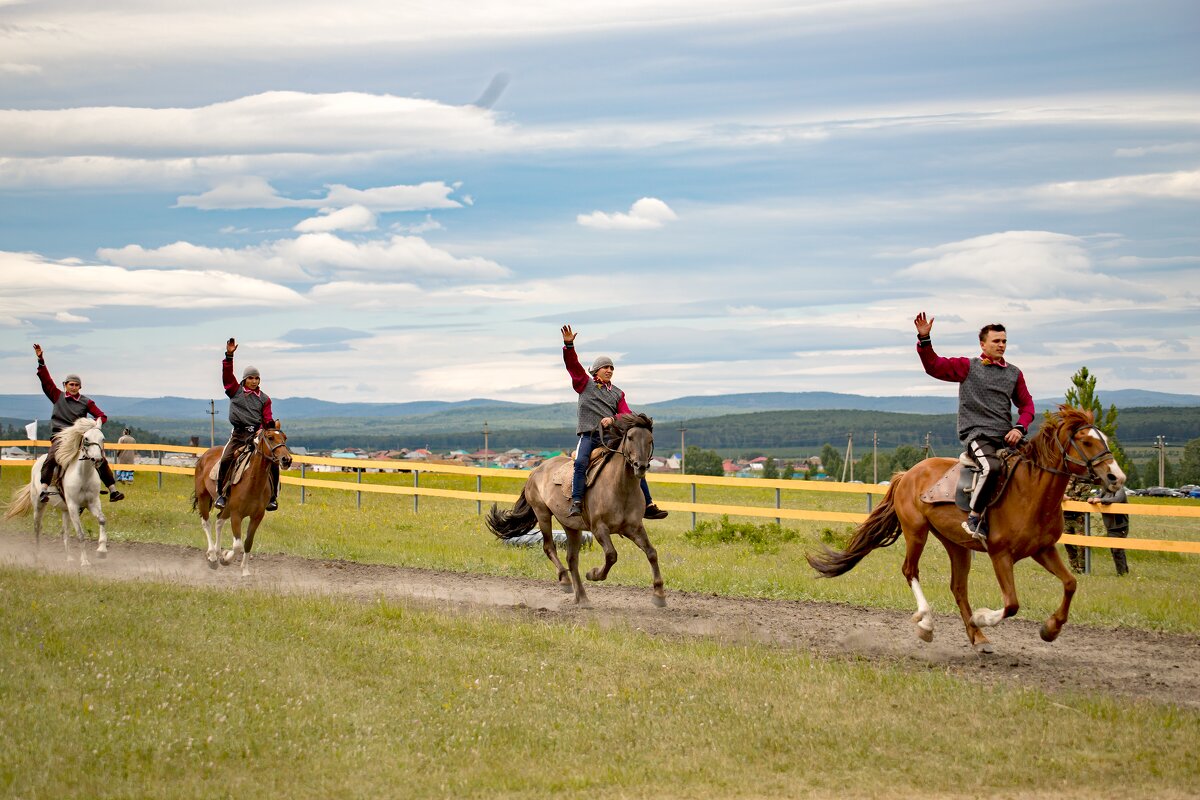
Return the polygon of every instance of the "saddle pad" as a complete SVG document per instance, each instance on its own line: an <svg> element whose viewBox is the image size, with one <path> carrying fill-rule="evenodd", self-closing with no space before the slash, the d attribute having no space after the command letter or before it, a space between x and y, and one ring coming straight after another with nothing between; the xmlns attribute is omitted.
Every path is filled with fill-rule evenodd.
<svg viewBox="0 0 1200 800"><path fill-rule="evenodd" d="M243 476L248 466L250 458L254 452L254 447L250 445L246 445L241 448L234 458L228 478L228 485L232 486L239 482ZM219 475L220 458L211 467L208 477L216 484Z"/></svg>
<svg viewBox="0 0 1200 800"><path fill-rule="evenodd" d="M920 495L920 501L930 504L951 503L955 502L955 494L960 474L963 468L961 463L955 463L936 482Z"/></svg>
<svg viewBox="0 0 1200 800"><path fill-rule="evenodd" d="M559 485L564 496L570 498L572 490L574 471L574 460L565 456L561 456L565 461L561 464L553 467L551 479L555 485ZM585 488L592 486L601 469L613 452L598 449L593 452L586 474Z"/></svg>

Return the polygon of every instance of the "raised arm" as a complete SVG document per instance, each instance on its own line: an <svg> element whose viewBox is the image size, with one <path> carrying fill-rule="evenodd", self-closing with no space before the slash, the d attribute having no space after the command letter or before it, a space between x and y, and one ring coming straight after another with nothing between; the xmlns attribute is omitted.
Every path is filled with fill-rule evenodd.
<svg viewBox="0 0 1200 800"><path fill-rule="evenodd" d="M236 392L240 384L235 378L233 357L237 347L235 339L231 337L227 340L225 352L225 357L222 363L222 382L224 390L227 396L232 397Z"/></svg>
<svg viewBox="0 0 1200 800"><path fill-rule="evenodd" d="M51 402L57 402L62 392L55 384L44 362L43 351L39 344L35 343L33 346L38 362L37 374L39 378L43 392Z"/></svg>
<svg viewBox="0 0 1200 800"><path fill-rule="evenodd" d="M916 347L924 369L931 376L944 381L960 383L965 380L969 370L970 363L969 359L961 357L945 358L938 356L931 346L931 331L934 318L926 316L925 312L919 312L914 321L918 338Z"/></svg>
<svg viewBox="0 0 1200 800"><path fill-rule="evenodd" d="M579 361L578 356L574 348L574 341L577 334L573 331L569 325L564 325L561 329L563 340L563 355L564 363L572 381L572 387L578 393L582 393L588 385L589 377Z"/></svg>

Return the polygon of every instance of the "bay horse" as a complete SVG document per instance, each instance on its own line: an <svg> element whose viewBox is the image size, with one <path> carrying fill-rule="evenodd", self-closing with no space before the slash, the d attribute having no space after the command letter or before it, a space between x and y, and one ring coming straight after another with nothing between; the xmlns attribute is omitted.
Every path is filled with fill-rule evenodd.
<svg viewBox="0 0 1200 800"><path fill-rule="evenodd" d="M215 481L210 475L214 466L219 464L224 447L220 446L210 448L200 456L195 467L193 509L199 512L207 542L207 560L210 568L216 569L218 564L229 565L236 556L241 555L242 577L249 576L249 557L255 534L262 520L273 490L272 465L278 465L284 470L291 466L292 456L286 445L286 436L276 420L273 427L259 429L252 442L253 450L240 480L229 487L226 506L212 522L209 517L218 493ZM232 549L220 552L221 524L226 521L230 523L233 538ZM241 525L244 518L250 519L243 545ZM231 466L229 480L233 478Z"/></svg>
<svg viewBox="0 0 1200 800"><path fill-rule="evenodd" d="M571 498L562 490L570 491L571 469L559 472L574 459L564 455L547 460L532 471L517 501L510 510L502 512L494 504L484 521L497 538L508 539L525 534L536 524L543 535L543 550L556 570L559 584L564 592L574 591L574 603L582 607L591 607L577 569L583 530L589 529L604 550L605 564L587 571L589 581L604 581L619 556L611 540L614 535L625 536L642 549L650 565L653 579L652 602L659 608L667 604L656 550L650 542L643 523L646 504L640 483L648 469L653 451L652 419L644 414L626 414L618 417L608 429L621 438L616 448L599 447L595 458L606 460L584 495L583 525L577 528L579 517L567 516ZM552 522L557 517L567 536L567 568L561 563L553 536ZM564 484L555 484L556 472Z"/></svg>
<svg viewBox="0 0 1200 800"><path fill-rule="evenodd" d="M994 652L982 630L1018 613L1019 605L1013 574L1013 563L1029 556L1063 582L1063 597L1060 607L1044 622L1039 635L1045 642L1055 641L1067 619L1077 581L1064 564L1055 545L1063 531L1062 501L1070 477L1091 476L1113 491L1124 485L1125 477L1109 449L1107 438L1093 423L1093 413L1062 404L1033 437L1022 444L1009 459L1010 475L986 513L990 531L985 545L972 539L961 526L966 516L953 502L930 504L920 498L955 463L953 458L930 458L893 477L884 499L857 529L844 552L826 548L820 555L806 554L807 561L823 577L834 577L850 570L873 549L891 545L902 533L906 546L902 572L915 597L917 609L912 617L918 637L927 642L933 639L933 613L920 587L918 564L930 531L944 544L951 562L951 590L958 605L970 644L980 653ZM985 551L990 558L1001 590L1004 608L971 610L967 590L972 551Z"/></svg>
<svg viewBox="0 0 1200 800"><path fill-rule="evenodd" d="M99 526L98 559L107 557L106 519L100 501L101 481L96 467L104 458L103 448L104 438L100 421L84 417L54 436L59 442L55 455L61 471L62 495L54 491L46 503L36 502L44 488L41 482L41 467L48 455L40 455L33 466L30 482L16 490L4 515L7 520L34 511L35 548L39 547L43 513L50 507L59 508L62 513L62 532L67 561L71 561L68 521L77 534L81 546L80 567L90 566L81 516L83 508L89 509Z"/></svg>

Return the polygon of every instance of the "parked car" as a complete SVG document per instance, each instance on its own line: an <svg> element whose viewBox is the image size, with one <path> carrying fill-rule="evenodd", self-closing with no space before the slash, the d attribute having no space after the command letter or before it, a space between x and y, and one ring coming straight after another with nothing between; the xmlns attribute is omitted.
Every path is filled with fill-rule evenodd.
<svg viewBox="0 0 1200 800"><path fill-rule="evenodd" d="M1184 493L1171 488L1158 486L1159 487L1153 487L1143 490L1142 494L1145 496L1158 497L1186 497Z"/></svg>

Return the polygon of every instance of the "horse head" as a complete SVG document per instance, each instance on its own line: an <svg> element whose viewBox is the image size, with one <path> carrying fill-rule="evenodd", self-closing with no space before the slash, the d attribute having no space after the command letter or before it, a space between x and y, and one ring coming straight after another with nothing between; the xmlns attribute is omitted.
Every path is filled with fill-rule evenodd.
<svg viewBox="0 0 1200 800"><path fill-rule="evenodd" d="M648 470L653 452L652 418L644 414L637 413L619 416L612 425L613 431L621 436L621 444L615 449L623 455L628 466L637 478L642 478Z"/></svg>
<svg viewBox="0 0 1200 800"><path fill-rule="evenodd" d="M1092 411L1060 404L1058 413L1052 416L1049 433L1057 444L1061 468L1073 475L1081 477L1091 476L1107 488L1115 491L1124 485L1126 477L1113 456L1106 435L1095 425Z"/></svg>
<svg viewBox="0 0 1200 800"><path fill-rule="evenodd" d="M64 429L54 436L60 441L55 456L57 462L64 470L80 459L86 459L97 463L104 458L103 449L104 438L99 421L85 417L75 421L70 427Z"/></svg>
<svg viewBox="0 0 1200 800"><path fill-rule="evenodd" d="M263 429L258 438L258 444L259 452L269 461L277 463L284 469L289 469L292 462L292 455L286 445L287 437L276 421L275 425Z"/></svg>
<svg viewBox="0 0 1200 800"><path fill-rule="evenodd" d="M98 423L92 430L85 432L82 438L82 444L79 457L93 462L98 465L104 458L104 454L103 445L105 440L100 426Z"/></svg>

